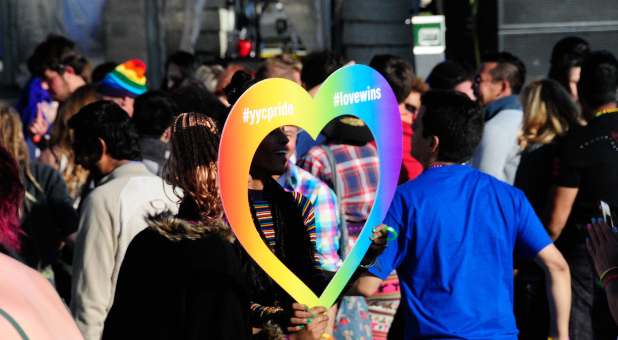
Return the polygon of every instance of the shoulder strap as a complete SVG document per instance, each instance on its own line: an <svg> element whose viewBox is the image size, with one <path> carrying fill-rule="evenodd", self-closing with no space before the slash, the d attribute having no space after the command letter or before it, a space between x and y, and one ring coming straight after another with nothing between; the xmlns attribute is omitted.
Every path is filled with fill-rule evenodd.
<svg viewBox="0 0 618 340"><path fill-rule="evenodd" d="M29 340L29 338L21 327L16 321L13 317L12 317L5 311L1 308L0 309L0 315L4 318L13 326L20 336L21 336L22 340Z"/></svg>
<svg viewBox="0 0 618 340"><path fill-rule="evenodd" d="M339 228L340 232L339 247L339 254L342 259L346 257L347 253L347 248L349 236L348 233L347 225L344 213L342 201L343 191L343 185L338 174L336 166L336 160L332 151L328 145L322 145L321 147L325 152L328 159L331 172L331 177L334 190L336 194L339 211L340 221Z"/></svg>

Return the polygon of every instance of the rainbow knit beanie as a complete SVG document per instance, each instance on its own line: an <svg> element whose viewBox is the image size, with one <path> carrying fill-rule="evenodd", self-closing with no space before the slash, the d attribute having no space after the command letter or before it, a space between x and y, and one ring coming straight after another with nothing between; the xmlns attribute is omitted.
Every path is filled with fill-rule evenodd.
<svg viewBox="0 0 618 340"><path fill-rule="evenodd" d="M98 92L104 95L115 97L122 97L126 96L133 97L139 96L147 91L145 71L146 73L146 65L141 59L131 59L119 65L111 72L107 74L99 84L98 88Z"/></svg>

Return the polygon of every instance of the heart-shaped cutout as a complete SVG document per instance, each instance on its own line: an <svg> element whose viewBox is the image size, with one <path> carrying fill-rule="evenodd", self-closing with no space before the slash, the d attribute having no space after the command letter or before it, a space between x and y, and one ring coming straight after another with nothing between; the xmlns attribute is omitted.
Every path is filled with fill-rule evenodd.
<svg viewBox="0 0 618 340"><path fill-rule="evenodd" d="M218 167L219 186L225 213L233 231L240 243L257 264L297 302L310 306L331 306L345 287L370 246L372 229L365 226L376 226L382 223L394 194L399 176L402 153L402 126L396 98L386 80L376 71L365 65L350 65L342 68L332 74L322 85L314 99L301 87L292 81L276 78L264 80L252 86L241 96L233 107L223 129L219 152ZM260 143L272 130L285 125L293 125L303 128L315 139L323 128L332 120L343 115L353 115L364 121L372 133L376 142L379 160L379 181L374 205L354 247L322 294L318 296L277 258L261 238L252 218L249 205L247 178L253 157Z"/></svg>

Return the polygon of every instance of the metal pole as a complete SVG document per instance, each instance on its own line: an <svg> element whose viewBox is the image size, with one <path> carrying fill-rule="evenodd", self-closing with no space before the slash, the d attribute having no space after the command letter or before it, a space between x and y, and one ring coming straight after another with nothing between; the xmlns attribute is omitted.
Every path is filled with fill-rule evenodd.
<svg viewBox="0 0 618 340"><path fill-rule="evenodd" d="M150 0L145 0L145 13L147 49L149 88L154 89L158 89L160 86L162 77L165 54L165 47L163 34L160 23L161 22L160 13L161 4L159 0L152 1Z"/></svg>
<svg viewBox="0 0 618 340"><path fill-rule="evenodd" d="M2 70L0 73L0 84L7 86L15 84L15 72L18 67L16 57L17 45L15 21L15 4L13 0L7 0L5 1L0 1L0 30L2 46L0 46L3 52L2 59Z"/></svg>

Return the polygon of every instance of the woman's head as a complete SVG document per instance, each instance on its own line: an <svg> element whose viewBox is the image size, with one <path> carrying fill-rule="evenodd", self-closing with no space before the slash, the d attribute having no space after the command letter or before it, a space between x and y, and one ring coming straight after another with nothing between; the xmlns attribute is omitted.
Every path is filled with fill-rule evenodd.
<svg viewBox="0 0 618 340"><path fill-rule="evenodd" d="M549 78L555 80L563 86L571 95L573 99L578 100L578 93L577 84L579 81L581 68L580 67L584 58L590 51L590 47L587 41L581 38L573 36L569 36L558 41L553 47L550 64Z"/></svg>
<svg viewBox="0 0 618 340"><path fill-rule="evenodd" d="M0 145L0 246L12 251L17 251L20 247L19 237L21 233L19 225L19 210L22 204L24 193L24 188L20 181L19 173L17 164L11 153Z"/></svg>
<svg viewBox="0 0 618 340"><path fill-rule="evenodd" d="M81 108L100 99L101 99L96 90L96 85L88 84L77 89L61 106L51 131L51 144L58 147L63 150L67 151L71 151L71 136L68 124L69 119L75 115Z"/></svg>
<svg viewBox="0 0 618 340"><path fill-rule="evenodd" d="M171 154L164 170L164 179L174 186L182 189L184 195L192 198L198 205L202 218L207 220L222 218L223 212L217 185L217 161L220 135L215 121L203 114L190 112L180 114L175 120L172 125L170 144Z"/></svg>
<svg viewBox="0 0 618 340"><path fill-rule="evenodd" d="M581 124L580 115L578 107L569 94L558 82L548 79L534 81L525 88L521 96L524 107L524 118L522 132L520 139L520 145L525 148L529 143L537 143L546 144L551 142L558 136L562 136L572 127Z"/></svg>

